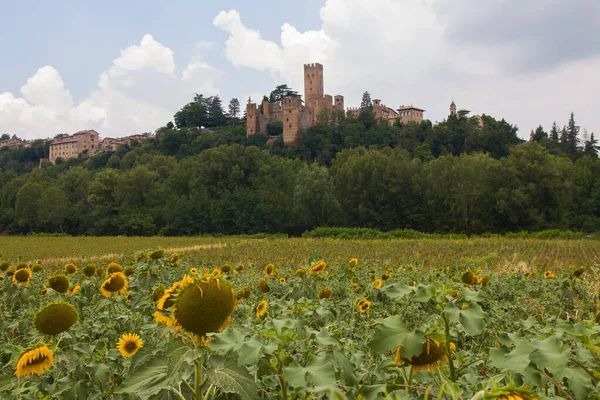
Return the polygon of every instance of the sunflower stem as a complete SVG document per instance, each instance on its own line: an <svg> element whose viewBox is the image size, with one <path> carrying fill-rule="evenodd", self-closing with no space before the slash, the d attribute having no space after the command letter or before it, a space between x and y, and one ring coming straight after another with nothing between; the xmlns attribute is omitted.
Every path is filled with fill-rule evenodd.
<svg viewBox="0 0 600 400"><path fill-rule="evenodd" d="M445 327L446 347L446 353L448 357L448 362L450 367L451 381L456 383L456 370L453 362L452 355L450 336L450 326L449 321L446 315L443 315L443 319Z"/></svg>
<svg viewBox="0 0 600 400"><path fill-rule="evenodd" d="M203 360L201 356L195 360L195 387L194 391L196 400L202 400L202 388L206 380L203 380L203 376L202 372L203 366Z"/></svg>

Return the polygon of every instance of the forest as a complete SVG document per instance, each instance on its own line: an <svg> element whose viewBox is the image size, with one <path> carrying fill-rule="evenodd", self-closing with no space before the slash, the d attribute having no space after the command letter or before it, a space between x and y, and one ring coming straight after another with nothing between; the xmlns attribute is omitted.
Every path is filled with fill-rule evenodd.
<svg viewBox="0 0 600 400"><path fill-rule="evenodd" d="M247 137L243 118L234 118L240 107L234 104L233 118L221 118L220 99L198 97L183 107L167 125L158 129L154 138L88 157L60 160L54 165L39 162L48 156L48 141L36 140L27 148L0 147L0 233L19 234L58 232L73 235L175 235L281 233L296 235L318 227L361 227L381 230L412 229L423 232L479 234L560 229L588 232L600 231L600 162L594 135L582 135L572 113L565 127L554 126L547 132L541 126L531 133L529 142L518 138L516 126L483 114L483 126L469 116L453 115L435 125L429 122L390 125L373 119L367 106L357 119L321 114L318 124L300 133L297 144L284 146L277 125L268 127L272 136L254 135Z"/></svg>

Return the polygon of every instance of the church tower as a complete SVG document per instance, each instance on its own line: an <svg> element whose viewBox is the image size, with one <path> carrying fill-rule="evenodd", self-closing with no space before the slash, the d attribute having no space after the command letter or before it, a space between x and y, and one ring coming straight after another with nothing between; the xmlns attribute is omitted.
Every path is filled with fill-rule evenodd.
<svg viewBox="0 0 600 400"><path fill-rule="evenodd" d="M453 99L452 102L450 105L450 115L456 115L457 111L456 109L456 105Z"/></svg>

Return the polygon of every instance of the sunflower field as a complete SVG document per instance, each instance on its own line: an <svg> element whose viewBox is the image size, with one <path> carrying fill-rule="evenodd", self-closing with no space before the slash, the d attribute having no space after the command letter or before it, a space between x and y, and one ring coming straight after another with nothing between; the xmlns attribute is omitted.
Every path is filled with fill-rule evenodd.
<svg viewBox="0 0 600 400"><path fill-rule="evenodd" d="M545 253L562 252L563 265L538 256L508 268L497 254L512 254L510 249L496 248L493 256L484 242L463 242L475 248L466 250L441 241L430 246L453 247L445 253L472 254L471 258L457 257L446 263L440 252L414 242L388 242L388 253L373 248L369 241L330 241L321 249L316 241L292 242L282 246L283 240L255 242L240 239L233 245L182 255L154 249L140 252L134 257L92 262L33 262L0 260L0 398L21 399L484 399L600 398L600 314L598 310L598 248L583 242L572 245L590 250L569 263L570 247L561 242L558 251L544 241ZM261 246L279 248L268 255ZM344 259L334 249L346 251ZM404 259L398 243L404 244Z"/></svg>

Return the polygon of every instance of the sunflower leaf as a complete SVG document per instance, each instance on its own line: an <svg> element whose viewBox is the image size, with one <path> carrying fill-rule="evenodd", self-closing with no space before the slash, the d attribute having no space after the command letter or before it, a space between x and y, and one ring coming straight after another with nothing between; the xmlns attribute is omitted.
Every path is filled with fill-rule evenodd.
<svg viewBox="0 0 600 400"><path fill-rule="evenodd" d="M221 365L208 372L208 378L211 383L220 388L223 392L230 393L236 393L244 400L253 400L257 398L257 390L253 378L244 367L238 367L233 359L228 359Z"/></svg>
<svg viewBox="0 0 600 400"><path fill-rule="evenodd" d="M460 309L453 303L448 303L444 310L444 312L448 317L450 321L461 324L468 335L476 335L482 332L484 325L484 319L486 315L475 302L470 302L468 306L464 309Z"/></svg>
<svg viewBox="0 0 600 400"><path fill-rule="evenodd" d="M394 300L399 300L407 295L416 291L416 287L410 286L403 283L397 283L395 284L387 285L381 288L381 291Z"/></svg>
<svg viewBox="0 0 600 400"><path fill-rule="evenodd" d="M391 316L380 321L381 324L376 331L369 345L371 349L385 353L386 352L394 350L399 346L403 346L402 353L402 357L408 358L421 353L426 339L424 333L418 330L414 331L409 330L400 316Z"/></svg>
<svg viewBox="0 0 600 400"><path fill-rule="evenodd" d="M147 363L128 375L127 377L119 387L116 393L125 393L134 394L143 399L148 398L162 389L167 386L168 374L168 367L163 356L157 356Z"/></svg>
<svg viewBox="0 0 600 400"><path fill-rule="evenodd" d="M335 373L331 366L330 359L324 356L320 357L315 356L310 359L307 366L303 367L296 362L295 361L284 368L284 375L292 387L299 388L304 388L310 385L320 386L327 385L336 380Z"/></svg>

